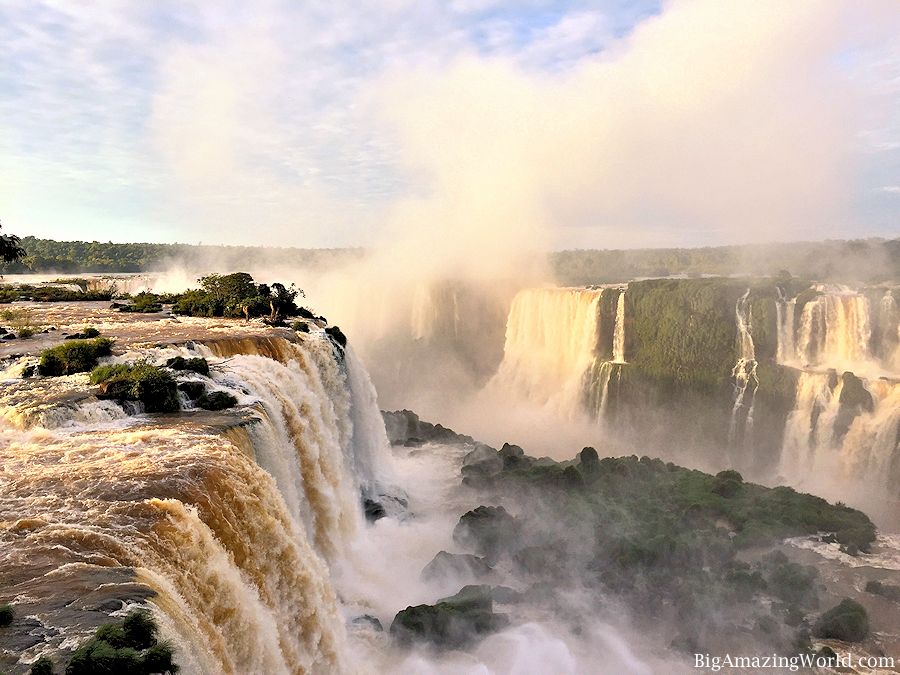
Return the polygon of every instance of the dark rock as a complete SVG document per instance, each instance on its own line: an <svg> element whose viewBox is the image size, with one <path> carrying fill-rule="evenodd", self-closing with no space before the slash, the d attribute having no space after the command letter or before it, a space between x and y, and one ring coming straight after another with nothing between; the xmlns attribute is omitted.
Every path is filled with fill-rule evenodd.
<svg viewBox="0 0 900 675"><path fill-rule="evenodd" d="M464 647L490 633L508 626L508 619L505 615L493 613L493 602L489 593L469 591L462 598L458 595L441 601L434 605L423 605L408 607L397 614L389 631L402 643L409 643L415 641L427 641L440 648L454 649Z"/></svg>
<svg viewBox="0 0 900 675"><path fill-rule="evenodd" d="M375 522L381 518L385 517L386 513L382 504L369 498L365 498L363 501L364 514L366 519L371 522Z"/></svg>
<svg viewBox="0 0 900 675"><path fill-rule="evenodd" d="M192 371L205 376L209 376L210 370L208 362L205 358L185 358L180 356L176 356L167 360L165 365L171 369L180 371L187 370Z"/></svg>
<svg viewBox="0 0 900 675"><path fill-rule="evenodd" d="M421 578L427 581L439 579L454 579L458 580L473 579L480 579L490 576L494 570L483 558L470 554L455 554L444 551L440 551L422 570Z"/></svg>
<svg viewBox="0 0 900 675"><path fill-rule="evenodd" d="M206 386L203 382L191 381L185 381L178 384L178 389L186 394L186 395L190 400L195 401L201 397L206 393Z"/></svg>
<svg viewBox="0 0 900 675"><path fill-rule="evenodd" d="M403 447L420 447L425 444L425 441L422 439L414 437L410 437L403 442Z"/></svg>
<svg viewBox="0 0 900 675"><path fill-rule="evenodd" d="M307 309L303 307L298 307L297 311L297 315L305 319L310 319L314 320L316 318L314 314Z"/></svg>
<svg viewBox="0 0 900 675"><path fill-rule="evenodd" d="M37 365L28 365L23 369L21 377L24 378L28 378L33 376L37 374Z"/></svg>
<svg viewBox="0 0 900 675"><path fill-rule="evenodd" d="M583 470L587 472L594 472L599 466L599 457L595 448L587 446L579 453L579 462Z"/></svg>
<svg viewBox="0 0 900 675"><path fill-rule="evenodd" d="M347 338L338 326L332 326L325 329L325 333L332 341L335 344L342 350L346 349L347 342Z"/></svg>
<svg viewBox="0 0 900 675"><path fill-rule="evenodd" d="M205 410L214 411L218 411L230 408L237 404L237 399L229 393L224 391L214 391L202 394L197 400L197 405Z"/></svg>
<svg viewBox="0 0 900 675"><path fill-rule="evenodd" d="M840 440L845 436L856 417L865 412L871 412L874 408L874 401L871 394L866 390L862 381L851 372L847 371L842 374L842 385L839 400L839 408L833 427L835 440Z"/></svg>
<svg viewBox="0 0 900 675"><path fill-rule="evenodd" d="M879 595L895 602L900 602L900 586L888 584L877 581L868 581L865 587L865 591L868 593Z"/></svg>
<svg viewBox="0 0 900 675"><path fill-rule="evenodd" d="M454 540L461 545L473 548L478 553L486 556L489 562L494 561L504 551L510 548L515 542L518 537L520 528L517 520L502 507L482 506L462 515L454 531L453 536Z"/></svg>
<svg viewBox="0 0 900 675"><path fill-rule="evenodd" d="M409 447L416 447L428 442L436 442L448 444L462 444L475 443L471 437L459 434L439 424L432 424L421 420L414 412L407 410L400 411L381 411L389 439L393 445L405 445Z"/></svg>
<svg viewBox="0 0 900 675"><path fill-rule="evenodd" d="M484 444L477 444L473 450L464 456L461 471L464 476L472 475L476 474L481 475L493 475L500 472L503 468L503 460L497 451Z"/></svg>
<svg viewBox="0 0 900 675"><path fill-rule="evenodd" d="M383 627L379 619L369 614L364 614L351 619L351 625L372 629L378 632L383 632Z"/></svg>

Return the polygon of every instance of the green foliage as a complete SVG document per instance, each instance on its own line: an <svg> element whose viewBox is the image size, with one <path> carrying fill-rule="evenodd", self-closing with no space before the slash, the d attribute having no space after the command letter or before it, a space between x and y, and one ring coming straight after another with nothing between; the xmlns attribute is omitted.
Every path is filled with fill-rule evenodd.
<svg viewBox="0 0 900 675"><path fill-rule="evenodd" d="M176 412L180 407L177 383L170 373L163 369L144 362L133 364L119 364L98 366L91 371L90 383L100 385L99 397L121 400L131 400L143 402L145 412Z"/></svg>
<svg viewBox="0 0 900 675"><path fill-rule="evenodd" d="M111 355L112 340L100 337L92 340L73 340L45 350L41 352L38 370L41 375L48 376L57 376L89 371L96 366L99 358Z"/></svg>
<svg viewBox="0 0 900 675"><path fill-rule="evenodd" d="M67 302L111 300L113 291L78 291L50 285L38 286L23 284L12 285L0 287L0 303L6 303L20 301L51 302Z"/></svg>
<svg viewBox="0 0 900 675"><path fill-rule="evenodd" d="M196 358L186 358L178 356L167 359L166 367L176 370L185 370L192 371L205 376L209 376L210 371L208 361L204 358L194 357Z"/></svg>
<svg viewBox="0 0 900 675"><path fill-rule="evenodd" d="M14 610L12 604L7 604L0 606L0 627L2 627L10 625L14 617Z"/></svg>
<svg viewBox="0 0 900 675"><path fill-rule="evenodd" d="M30 675L53 675L54 669L52 660L45 656L42 656L33 663L29 672Z"/></svg>
<svg viewBox="0 0 900 675"><path fill-rule="evenodd" d="M160 269L170 263L188 263L199 258L216 258L227 268L249 267L260 268L275 264L291 264L310 269L320 269L356 260L362 256L362 249L313 249L216 246L198 246L179 244L128 243L122 244L76 241L58 241L24 236L20 242L26 253L25 258L13 263L0 263L0 273L54 272L69 273L138 272Z"/></svg>
<svg viewBox="0 0 900 675"><path fill-rule="evenodd" d="M551 266L560 284L577 286L610 283L619 283L636 279L685 274L690 276L739 274L761 277L774 277L787 289L797 278L842 281L858 281L862 275L864 281L882 281L889 277L891 270L900 269L900 240L869 239L865 240L837 241L710 247L687 249L583 250L560 251L550 255Z"/></svg>
<svg viewBox="0 0 900 675"><path fill-rule="evenodd" d="M860 604L850 599L845 598L837 605L821 615L813 627L812 634L816 637L824 639L834 639L849 642L859 642L866 638L869 632L869 625L867 612Z"/></svg>
<svg viewBox="0 0 900 675"><path fill-rule="evenodd" d="M0 234L0 262L5 263L13 263L25 257L26 253L25 249L21 246L21 240L16 235L4 235Z"/></svg>
<svg viewBox="0 0 900 675"><path fill-rule="evenodd" d="M144 291L133 296L130 304L117 304L117 308L120 312L133 313L156 313L162 311L162 301L169 298L152 293Z"/></svg>
<svg viewBox="0 0 900 675"><path fill-rule="evenodd" d="M237 404L237 399L232 395L224 391L213 391L201 395L197 400L197 405L204 409L212 411L217 411L233 407Z"/></svg>
<svg viewBox="0 0 900 675"><path fill-rule="evenodd" d="M144 610L134 610L123 621L100 626L93 637L75 651L65 671L66 675L96 675L100 673L134 673L138 675L149 675L159 673L175 675L179 668L173 661L173 649L169 643L157 641L158 628L152 616Z"/></svg>
<svg viewBox="0 0 900 675"><path fill-rule="evenodd" d="M638 374L651 379L664 387L687 387L701 391L714 392L727 390L736 358L735 337L735 303L746 289L746 283L727 279L702 279L698 280L656 280L636 282L629 285L627 296L633 317L629 361Z"/></svg>
<svg viewBox="0 0 900 675"><path fill-rule="evenodd" d="M280 321L283 317L297 314L298 310L294 299L303 292L293 286L287 287L279 283L257 285L249 274L240 272L226 275L213 274L200 279L201 288L189 291L181 295L174 304L173 312L182 315L213 317L243 317L248 319L252 317L267 316L273 322Z"/></svg>
<svg viewBox="0 0 900 675"><path fill-rule="evenodd" d="M89 339L94 338L100 335L100 331L93 327L87 327L82 331L76 334L70 335L65 338L66 340L85 339Z"/></svg>

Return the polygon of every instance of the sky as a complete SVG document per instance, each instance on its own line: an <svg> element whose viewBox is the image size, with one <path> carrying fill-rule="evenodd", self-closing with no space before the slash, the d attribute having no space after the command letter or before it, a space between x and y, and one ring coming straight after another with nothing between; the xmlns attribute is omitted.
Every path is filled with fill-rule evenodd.
<svg viewBox="0 0 900 675"><path fill-rule="evenodd" d="M59 0L6 0L0 7L0 219L6 232L60 239L278 245L308 247L367 246L402 237L412 246L479 246L501 254L508 242L538 248L689 246L763 241L899 235L900 224L900 5L892 0L679 0L513 1L481 0L282 1L100 0L88 4Z"/></svg>

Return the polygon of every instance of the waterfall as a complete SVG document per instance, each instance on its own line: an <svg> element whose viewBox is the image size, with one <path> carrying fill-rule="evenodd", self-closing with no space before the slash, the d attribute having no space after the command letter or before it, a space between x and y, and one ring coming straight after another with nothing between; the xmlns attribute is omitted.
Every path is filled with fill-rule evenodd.
<svg viewBox="0 0 900 675"><path fill-rule="evenodd" d="M345 627L327 564L343 556L360 527L360 490L374 489L389 473L387 440L370 381L351 348L341 352L319 331L297 337L285 332L280 336L214 339L182 347L135 348L117 360L143 358L158 363L173 355L207 356L212 368L211 377L188 376L234 394L240 407L222 414L188 410L174 417L111 415L115 404L87 395L85 375L20 381L0 398L0 568L15 569L22 582L21 611L40 615L51 647L88 633L56 600L91 593L147 595L185 672L260 673L346 672ZM21 416L11 413L27 394L43 405ZM119 592L108 576L117 569L128 583Z"/></svg>
<svg viewBox="0 0 900 675"><path fill-rule="evenodd" d="M872 334L868 299L862 294L854 293L843 287L819 286L819 295L804 305L800 319L796 350L800 365L836 367L856 372L868 369L874 360L869 347Z"/></svg>
<svg viewBox="0 0 900 675"><path fill-rule="evenodd" d="M831 372L802 372L799 378L795 406L788 418L785 430L780 468L781 473L801 486L815 478L845 489L851 484L865 485L865 491L874 492L893 487L900 475L900 382L885 379L863 380L864 387L872 398L872 410L857 411L845 432L841 433L843 378Z"/></svg>
<svg viewBox="0 0 900 675"><path fill-rule="evenodd" d="M513 299L507 322L504 356L497 373L486 388L553 408L567 417L572 418L581 414L583 398L583 377L593 363L598 340L600 289L543 288L522 290Z"/></svg>
<svg viewBox="0 0 900 675"><path fill-rule="evenodd" d="M792 363L796 358L795 335L794 327L796 298L788 300L780 286L775 286L778 296L776 304L777 342L776 359L778 363Z"/></svg>
<svg viewBox="0 0 900 675"><path fill-rule="evenodd" d="M757 375L757 364L752 334L752 314L749 300L750 288L736 301L735 314L739 345L739 357L732 371L734 382L734 400L729 427L729 448L733 449L739 436L743 441L745 446L752 442L754 404L756 391L760 385ZM743 432L739 431L743 423Z"/></svg>
<svg viewBox="0 0 900 675"><path fill-rule="evenodd" d="M617 302L614 330L613 347L613 362L622 364L625 363L625 295L626 291L624 288L619 294Z"/></svg>

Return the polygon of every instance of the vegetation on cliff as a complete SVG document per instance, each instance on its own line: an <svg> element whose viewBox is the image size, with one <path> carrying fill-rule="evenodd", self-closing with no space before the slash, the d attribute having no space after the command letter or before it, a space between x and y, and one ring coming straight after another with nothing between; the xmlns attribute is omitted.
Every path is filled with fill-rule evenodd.
<svg viewBox="0 0 900 675"><path fill-rule="evenodd" d="M169 643L158 639L158 628L154 619L146 610L135 610L128 614L123 621L104 625L98 628L94 636L74 652L65 669L65 675L94 675L98 673L134 673L138 675L160 674L173 675L180 670L173 660L173 648Z"/></svg>
<svg viewBox="0 0 900 675"><path fill-rule="evenodd" d="M87 372L96 367L99 357L110 356L113 342L108 338L98 337L91 340L75 339L45 350L41 352L38 371L41 375L50 376L69 375L82 372Z"/></svg>
<svg viewBox="0 0 900 675"><path fill-rule="evenodd" d="M90 380L92 384L99 385L98 397L119 400L141 401L146 412L176 412L180 407L177 383L170 373L163 369L144 362L133 364L98 365L91 371Z"/></svg>
<svg viewBox="0 0 900 675"><path fill-rule="evenodd" d="M797 536L828 536L851 554L867 550L875 538L875 526L862 512L784 487L768 488L747 482L733 469L712 475L646 457L599 458L593 448L586 448L575 462L538 461L517 452L515 446L504 446L505 452L474 450L464 461L463 482L502 506L481 506L461 516L454 539L473 553L485 554L492 565L505 558L522 581L532 584L531 595L554 601L543 589L571 584L619 596L645 617L674 610L682 630L678 643L690 649L727 637L746 642L747 627L758 626L760 643L789 651L808 630L820 604L817 570L793 562L780 551L761 556L758 552L776 547L786 538Z"/></svg>

